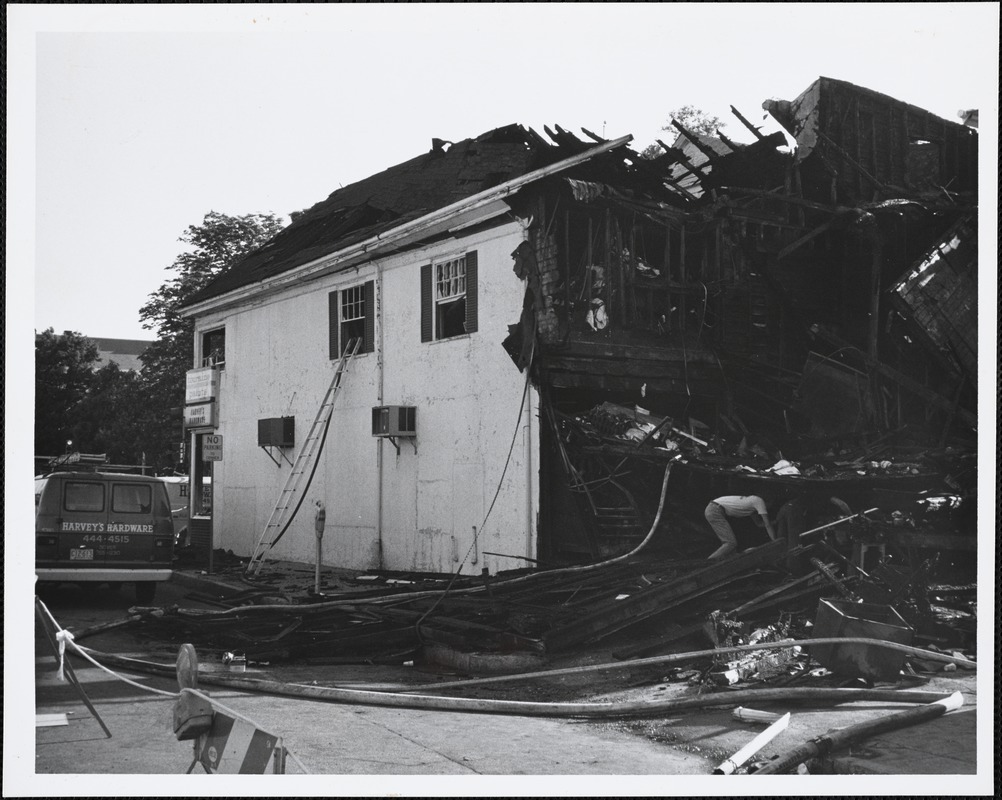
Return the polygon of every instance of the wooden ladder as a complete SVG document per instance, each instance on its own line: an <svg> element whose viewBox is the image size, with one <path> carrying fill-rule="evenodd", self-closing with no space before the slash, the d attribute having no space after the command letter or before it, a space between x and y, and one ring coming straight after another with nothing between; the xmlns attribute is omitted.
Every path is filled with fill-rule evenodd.
<svg viewBox="0 0 1002 800"><path fill-rule="evenodd" d="M296 458L286 483L263 530L246 569L246 575L257 575L260 571L266 556L287 531L300 507L313 477L313 466L323 446L329 426L335 401L348 365L361 346L361 338L350 339L337 364L333 377L309 432Z"/></svg>

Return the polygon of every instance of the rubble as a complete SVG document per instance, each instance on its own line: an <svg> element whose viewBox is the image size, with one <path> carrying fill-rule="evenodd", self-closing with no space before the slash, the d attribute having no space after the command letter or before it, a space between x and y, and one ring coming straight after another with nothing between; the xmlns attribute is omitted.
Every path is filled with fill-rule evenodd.
<svg viewBox="0 0 1002 800"><path fill-rule="evenodd" d="M175 609L140 621L151 631L260 659L418 663L425 653L528 654L541 658L606 644L624 661L667 651L689 638L707 639L718 648L762 634L784 644L773 652L686 665L670 677L724 685L900 677L900 671L929 665L910 655L881 670L839 674L848 659L799 649L820 605L848 613L877 605L890 610L920 645L971 651L977 608L970 587L976 550L976 330L977 132L843 80L821 78L796 99L763 104L791 136L762 134L735 108L733 113L755 138L750 144L687 132L652 161L584 130L586 137L609 146L570 170L504 200L527 223L526 238L512 254L513 270L527 285L523 307L503 346L540 395L539 550L527 567L478 577L372 573L282 604L264 586L234 598L238 606L209 614ZM706 563L714 541L700 513L709 499L729 494L754 494L764 499L780 538L736 525L739 553L721 562ZM553 159L593 147L556 125L547 144L531 131L517 132Z"/></svg>

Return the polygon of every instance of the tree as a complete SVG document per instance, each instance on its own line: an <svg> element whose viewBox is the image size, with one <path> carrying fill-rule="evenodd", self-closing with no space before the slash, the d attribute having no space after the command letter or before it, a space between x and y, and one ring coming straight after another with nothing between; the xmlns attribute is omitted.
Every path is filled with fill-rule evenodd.
<svg viewBox="0 0 1002 800"><path fill-rule="evenodd" d="M74 432L74 420L93 380L93 369L98 360L98 350L96 344L77 332L68 331L58 336L51 327L40 333L36 332L35 353L35 455L55 456L66 452L68 440L73 440L75 449L79 449Z"/></svg>
<svg viewBox="0 0 1002 800"><path fill-rule="evenodd" d="M157 331L157 338L141 357L144 367L141 374L140 389L148 431L145 450L149 462L161 470L178 466L175 447L181 438L175 431L181 420L176 409L184 405L185 372L192 367L193 341L193 320L180 316L183 304L214 277L235 264L253 250L263 245L282 229L283 222L273 214L227 215L210 211L199 225L190 225L178 240L190 246L166 269L177 274L164 282L139 311L144 328Z"/></svg>
<svg viewBox="0 0 1002 800"><path fill-rule="evenodd" d="M143 464L147 435L146 416L143 398L140 393L140 376L132 370L123 370L113 361L94 372L88 392L79 405L73 421L73 437L82 452L106 453L111 464Z"/></svg>
<svg viewBox="0 0 1002 800"><path fill-rule="evenodd" d="M708 136L716 135L717 130L727 125L721 119L691 105L685 105L669 112L668 123L660 129L682 136L675 127L671 124L671 120L675 120L686 129L697 135ZM652 143L641 151L640 156L648 160L656 158L664 152L662 147L656 143Z"/></svg>

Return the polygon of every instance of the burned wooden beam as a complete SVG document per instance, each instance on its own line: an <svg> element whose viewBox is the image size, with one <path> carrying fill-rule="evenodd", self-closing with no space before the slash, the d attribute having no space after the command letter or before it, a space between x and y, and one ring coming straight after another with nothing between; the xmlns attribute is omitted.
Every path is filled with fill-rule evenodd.
<svg viewBox="0 0 1002 800"><path fill-rule="evenodd" d="M924 549L977 551L977 537L973 535L960 535L933 533L905 530L897 530L881 528L881 541L901 547Z"/></svg>
<svg viewBox="0 0 1002 800"><path fill-rule="evenodd" d="M714 150L703 143L697 135L688 130L673 118L670 123L676 128L701 152L712 162L720 156Z"/></svg>
<svg viewBox="0 0 1002 800"><path fill-rule="evenodd" d="M681 150L670 146L659 139L656 142L666 150L666 154L670 154L678 164L685 168L689 172L699 179L708 174L702 167L693 164Z"/></svg>
<svg viewBox="0 0 1002 800"><path fill-rule="evenodd" d="M890 191L889 187L869 172L855 159L833 140L822 131L818 131L818 137L834 150L853 167L856 169L860 176L864 178L880 191L889 194L895 194L895 192Z"/></svg>
<svg viewBox="0 0 1002 800"><path fill-rule="evenodd" d="M730 109L732 112L738 119L757 139L762 140L765 138L758 128L749 121L738 111L734 105L730 105Z"/></svg>
<svg viewBox="0 0 1002 800"><path fill-rule="evenodd" d="M549 632L542 637L547 651L556 652L592 638L610 633L664 608L667 603L685 597L690 597L709 586L765 564L775 563L786 556L787 546L786 541L775 541L694 572L667 583L651 587L626 599L602 607L584 615L570 624Z"/></svg>
<svg viewBox="0 0 1002 800"><path fill-rule="evenodd" d="M733 151L737 151L743 147L735 142L731 140L718 129L717 128L716 133L719 139Z"/></svg>
<svg viewBox="0 0 1002 800"><path fill-rule="evenodd" d="M954 413L954 403L951 398L947 398L863 352L859 351L865 363L905 389L917 395L931 404L948 413ZM811 331L836 347L844 348L852 345L831 332L825 330L819 326L813 326ZM957 408L955 414L967 424L973 427L977 425L977 416L966 409Z"/></svg>
<svg viewBox="0 0 1002 800"><path fill-rule="evenodd" d="M814 202L792 195L777 192L738 186L719 186L719 190L726 193L737 194L744 194L788 203L810 209L829 213L842 212L851 210L845 207L835 207Z"/></svg>
<svg viewBox="0 0 1002 800"><path fill-rule="evenodd" d="M544 125L544 130L550 138L560 146L565 148L575 154L583 152L589 149L589 145L579 139L575 136L558 125L555 125L555 130L551 130L549 127Z"/></svg>
<svg viewBox="0 0 1002 800"><path fill-rule="evenodd" d="M835 222L834 219L827 221L785 247L777 254L777 260L782 260L805 244L826 232L832 228Z"/></svg>

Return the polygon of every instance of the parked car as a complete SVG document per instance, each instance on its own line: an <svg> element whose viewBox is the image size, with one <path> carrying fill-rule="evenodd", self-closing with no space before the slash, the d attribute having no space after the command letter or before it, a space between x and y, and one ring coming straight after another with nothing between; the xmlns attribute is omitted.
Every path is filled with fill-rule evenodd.
<svg viewBox="0 0 1002 800"><path fill-rule="evenodd" d="M133 581L139 603L148 603L155 597L157 583L171 578L174 546L174 527L166 484L162 479L148 476L98 472L72 472L66 471L35 478L36 532L36 575L39 581L83 583L92 582L115 584Z"/></svg>

